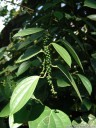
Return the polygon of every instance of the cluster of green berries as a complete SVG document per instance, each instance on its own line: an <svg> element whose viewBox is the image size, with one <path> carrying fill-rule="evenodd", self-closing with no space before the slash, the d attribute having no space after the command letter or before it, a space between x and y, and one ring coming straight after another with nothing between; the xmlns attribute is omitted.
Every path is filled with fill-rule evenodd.
<svg viewBox="0 0 96 128"><path fill-rule="evenodd" d="M49 39L49 35L46 35L46 36L43 43L45 56L44 55L44 60L42 64L43 69L42 70L41 75L44 75L46 72L46 76L49 86L50 84L52 94L56 94L57 93L54 88L54 86L52 80L52 69L51 64L52 66L51 61L51 57L50 52L49 45L47 44Z"/></svg>
<svg viewBox="0 0 96 128"><path fill-rule="evenodd" d="M45 60L45 65L46 63L45 67L46 71L46 76L48 83L51 87L51 90L52 94L56 94L52 80L52 73L51 62L51 58L50 51L48 46L44 46Z"/></svg>

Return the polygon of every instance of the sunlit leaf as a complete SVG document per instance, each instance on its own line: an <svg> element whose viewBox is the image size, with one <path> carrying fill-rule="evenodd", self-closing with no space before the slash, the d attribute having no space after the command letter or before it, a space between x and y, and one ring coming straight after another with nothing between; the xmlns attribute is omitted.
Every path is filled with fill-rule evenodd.
<svg viewBox="0 0 96 128"><path fill-rule="evenodd" d="M57 111L53 110L49 109L51 108L45 107L44 111L43 112L39 117L40 118L34 119L36 120L30 121L28 122L29 126L29 128L62 128L71 127L71 122L68 116L63 112L59 110L55 110Z"/></svg>
<svg viewBox="0 0 96 128"><path fill-rule="evenodd" d="M20 31L13 36L13 37L17 37L21 36L21 37L29 35L34 34L38 32L45 30L41 28L27 28L29 29L25 29Z"/></svg>
<svg viewBox="0 0 96 128"><path fill-rule="evenodd" d="M90 7L91 8L96 9L96 1L94 0L85 0L84 2L84 6Z"/></svg>
<svg viewBox="0 0 96 128"><path fill-rule="evenodd" d="M91 20L96 21L96 14L93 14L91 15L86 16Z"/></svg>
<svg viewBox="0 0 96 128"><path fill-rule="evenodd" d="M74 59L81 68L83 71L83 67L79 58L77 54L69 43L65 40L63 41L65 46L68 50Z"/></svg>
<svg viewBox="0 0 96 128"><path fill-rule="evenodd" d="M5 117L9 116L10 112L10 107L8 103L2 110L0 113L0 117Z"/></svg>
<svg viewBox="0 0 96 128"><path fill-rule="evenodd" d="M44 51L38 47L33 46L33 47L27 49L24 54L20 56L16 62L16 63L20 63L30 59L31 58Z"/></svg>
<svg viewBox="0 0 96 128"><path fill-rule="evenodd" d="M15 116L11 115L9 117L9 124L10 128L17 128L21 126L23 124L18 123L14 123L14 117Z"/></svg>
<svg viewBox="0 0 96 128"><path fill-rule="evenodd" d="M27 102L31 97L34 92L35 89L39 79L39 76L31 76L27 78L26 78L19 83L14 90L12 96L11 95L10 106L10 113L13 114L20 110Z"/></svg>
<svg viewBox="0 0 96 128"><path fill-rule="evenodd" d="M71 58L69 54L66 50L66 49L59 45L55 43L52 43L53 46L58 53L64 60L71 68L72 59L71 61Z"/></svg>
<svg viewBox="0 0 96 128"><path fill-rule="evenodd" d="M80 74L77 74L80 79L85 87L89 94L90 96L92 92L92 86L89 80L84 76Z"/></svg>
<svg viewBox="0 0 96 128"><path fill-rule="evenodd" d="M24 62L20 65L18 70L16 74L18 75L16 76L18 76L24 73L30 66L31 62L29 61L25 62Z"/></svg>

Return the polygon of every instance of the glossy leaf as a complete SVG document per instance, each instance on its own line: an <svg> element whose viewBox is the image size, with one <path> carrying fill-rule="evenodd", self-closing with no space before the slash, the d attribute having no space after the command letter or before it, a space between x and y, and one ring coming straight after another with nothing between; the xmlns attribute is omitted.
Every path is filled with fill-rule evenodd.
<svg viewBox="0 0 96 128"><path fill-rule="evenodd" d="M71 68L72 59L71 61L71 58L69 54L66 50L66 49L59 45L55 43L52 43L53 46L58 53L64 60Z"/></svg>
<svg viewBox="0 0 96 128"><path fill-rule="evenodd" d="M68 116L63 112L59 110L52 110L47 107L45 107L45 109L41 115L39 116L40 117L32 121L29 121L28 125L29 123L29 128L62 128L71 127L71 122Z"/></svg>
<svg viewBox="0 0 96 128"><path fill-rule="evenodd" d="M83 67L79 58L77 54L71 46L65 39L64 41L63 41L65 46L74 59L81 68L83 71Z"/></svg>
<svg viewBox="0 0 96 128"><path fill-rule="evenodd" d="M86 16L91 20L96 21L96 14L93 14L91 15Z"/></svg>
<svg viewBox="0 0 96 128"><path fill-rule="evenodd" d="M9 117L9 124L10 128L17 128L21 126L23 124L15 123L14 122L14 117L15 116L11 115Z"/></svg>
<svg viewBox="0 0 96 128"><path fill-rule="evenodd" d="M43 29L41 28L27 28L29 29L25 29L20 31L13 36L13 37L17 37L21 36L21 37L29 35L34 34L38 32L43 31Z"/></svg>
<svg viewBox="0 0 96 128"><path fill-rule="evenodd" d="M89 80L84 76L80 74L77 74L80 79L85 87L89 94L90 96L92 92L92 86Z"/></svg>
<svg viewBox="0 0 96 128"><path fill-rule="evenodd" d="M2 110L0 113L0 117L5 117L9 116L10 112L10 107L8 103Z"/></svg>
<svg viewBox="0 0 96 128"><path fill-rule="evenodd" d="M85 0L84 2L84 6L90 7L91 8L96 9L96 1L94 0Z"/></svg>
<svg viewBox="0 0 96 128"><path fill-rule="evenodd" d="M20 65L18 70L16 74L18 75L16 76L18 76L24 73L30 66L31 62L29 61L25 62L24 62Z"/></svg>
<svg viewBox="0 0 96 128"><path fill-rule="evenodd" d="M20 56L16 62L16 63L20 63L30 59L31 58L44 51L38 47L33 46L33 47L27 49L24 54Z"/></svg>
<svg viewBox="0 0 96 128"><path fill-rule="evenodd" d="M14 90L12 96L11 95L10 106L10 113L13 114L20 110L27 102L31 97L34 92L35 89L39 79L39 76L31 76L27 78L26 78L19 83Z"/></svg>

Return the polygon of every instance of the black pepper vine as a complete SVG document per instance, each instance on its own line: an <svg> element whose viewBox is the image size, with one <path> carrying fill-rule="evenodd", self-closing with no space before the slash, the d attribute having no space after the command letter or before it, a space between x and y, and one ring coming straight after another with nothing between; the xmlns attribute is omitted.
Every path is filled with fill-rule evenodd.
<svg viewBox="0 0 96 128"><path fill-rule="evenodd" d="M42 69L41 73L39 74L44 75L45 74L46 75L46 79L47 79L49 86L50 84L52 94L55 94L53 95L57 94L57 93L54 88L54 86L52 80L52 69L51 64L52 66L51 55L50 50L48 42L49 38L50 35L48 34L47 33L44 39L43 45L44 51L44 59L42 65L43 68Z"/></svg>

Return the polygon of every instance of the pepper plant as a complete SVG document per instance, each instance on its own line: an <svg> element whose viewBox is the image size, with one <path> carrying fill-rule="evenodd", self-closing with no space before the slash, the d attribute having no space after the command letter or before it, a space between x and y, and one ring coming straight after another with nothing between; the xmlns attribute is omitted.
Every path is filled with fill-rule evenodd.
<svg viewBox="0 0 96 128"><path fill-rule="evenodd" d="M95 116L91 115L90 111L94 114L93 110L90 109L94 106L90 99L92 92L92 86L90 80L95 81L87 78L91 75L87 75L86 62L89 59L88 48L90 49L90 46L85 43L88 42L87 37L90 33L91 30L94 37L90 37L94 40L95 29L93 30L96 26L91 24L94 20L93 15L86 16L87 12L83 14L86 18L82 18L77 12L77 15L73 8L78 11L84 7L91 8L96 8L94 5L96 2L88 0L76 2L77 1L57 0L47 1L43 3L38 5L32 13L32 17L28 15L26 18L26 21L23 21L23 27L19 30L14 28L10 34L10 45L0 48L0 63L1 67L0 76L0 84L1 82L0 91L1 103L3 103L1 107L0 117L2 117L3 123L7 121L10 128L26 127L33 128L60 128L77 127L82 125L87 126L94 124ZM92 69L94 66L93 59L90 60L92 65L87 68L93 76ZM79 119L82 115L83 112L86 113L87 118L89 118L89 121L83 120L83 117ZM71 13L66 7L71 7L72 3ZM95 58L95 50L93 50L93 58ZM28 9L24 11L28 14ZM77 120L82 121L79 124ZM91 116L93 122L90 121ZM23 14L22 9L21 12ZM91 19L92 21L88 20Z"/></svg>

